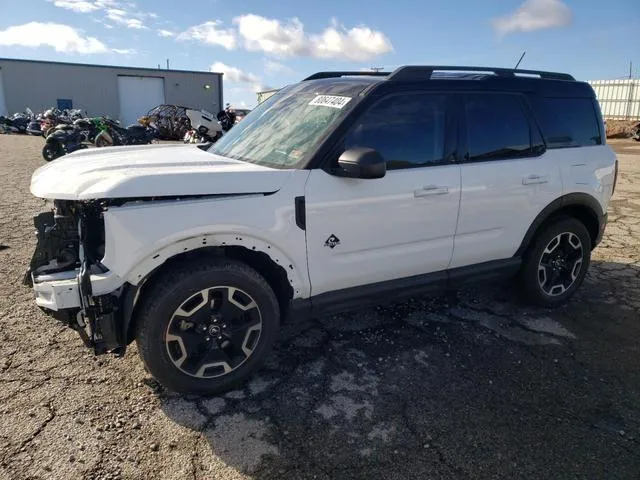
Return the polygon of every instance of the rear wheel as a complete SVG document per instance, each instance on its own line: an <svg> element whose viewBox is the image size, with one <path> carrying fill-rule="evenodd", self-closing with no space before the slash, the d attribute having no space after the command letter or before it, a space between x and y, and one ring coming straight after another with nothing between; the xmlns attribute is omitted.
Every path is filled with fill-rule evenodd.
<svg viewBox="0 0 640 480"><path fill-rule="evenodd" d="M258 273L244 264L226 259L218 259L206 264L192 264L183 266L165 275L146 293L137 325L137 343L141 357L150 373L166 388L180 393L209 394L219 393L237 386L258 369L268 355L275 340L279 325L279 306L272 289Z"/></svg>
<svg viewBox="0 0 640 480"><path fill-rule="evenodd" d="M565 217L558 217L546 225L538 234L531 249L525 259L521 273L521 279L526 299L531 302L546 307L557 307L568 301L582 283L589 267L591 250L591 238L584 224L575 218Z"/></svg>
<svg viewBox="0 0 640 480"><path fill-rule="evenodd" d="M42 152L43 157L47 162L54 160L60 156L64 155L64 151L62 145L58 142L51 142L44 145Z"/></svg>

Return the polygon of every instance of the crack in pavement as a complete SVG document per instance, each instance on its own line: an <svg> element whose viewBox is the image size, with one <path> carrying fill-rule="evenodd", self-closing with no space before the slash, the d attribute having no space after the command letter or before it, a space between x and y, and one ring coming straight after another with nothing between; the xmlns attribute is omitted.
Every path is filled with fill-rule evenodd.
<svg viewBox="0 0 640 480"><path fill-rule="evenodd" d="M28 438L22 441L17 449L13 453L14 455L23 450L41 434L47 426L55 417L56 413L51 401L47 405L49 413L46 419L41 423L33 434ZM6 456L2 456L2 462L4 463L6 460Z"/></svg>

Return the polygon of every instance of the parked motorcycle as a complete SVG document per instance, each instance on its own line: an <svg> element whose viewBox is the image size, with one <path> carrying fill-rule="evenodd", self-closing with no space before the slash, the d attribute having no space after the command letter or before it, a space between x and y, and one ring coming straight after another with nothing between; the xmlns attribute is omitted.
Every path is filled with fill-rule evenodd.
<svg viewBox="0 0 640 480"><path fill-rule="evenodd" d="M236 122L236 114L234 110L229 103L227 103L224 110L220 111L217 116L217 119L220 123L224 132L228 131L233 127Z"/></svg>
<svg viewBox="0 0 640 480"><path fill-rule="evenodd" d="M29 121L29 116L24 113L15 113L10 117L0 116L0 132L5 133L16 133L21 134L26 133L27 128Z"/></svg>
<svg viewBox="0 0 640 480"><path fill-rule="evenodd" d="M84 138L84 142L92 144L95 144L97 139L100 134L108 130L108 126L106 123L105 118L101 117L94 117L90 118L80 118L75 120L72 124L80 129Z"/></svg>
<svg viewBox="0 0 640 480"><path fill-rule="evenodd" d="M220 122L215 120L213 114L203 110L186 109L186 114L190 121L191 127L185 134L182 142L187 143L216 142L223 134L223 130Z"/></svg>
<svg viewBox="0 0 640 480"><path fill-rule="evenodd" d="M46 138L51 131L58 125L64 123L61 118L62 116L62 112L55 108L46 110L43 114L41 125L41 130L44 137Z"/></svg>
<svg viewBox="0 0 640 480"><path fill-rule="evenodd" d="M42 114L35 115L28 107L26 110L30 118L27 127L26 132L31 135L40 136L42 135L41 123L43 118Z"/></svg>
<svg viewBox="0 0 640 480"><path fill-rule="evenodd" d="M47 136L42 152L43 158L48 162L60 157L78 150L87 148L86 142L86 132L76 125L62 125L53 129Z"/></svg>
<svg viewBox="0 0 640 480"><path fill-rule="evenodd" d="M81 109L64 110L60 110L56 108L52 108L45 111L42 116L41 130L45 139L51 131L52 132L55 127L59 125L71 125L74 121L85 118Z"/></svg>
<svg viewBox="0 0 640 480"><path fill-rule="evenodd" d="M104 119L106 129L97 135L95 139L95 145L98 147L121 145L139 145L150 144L158 135L158 131L150 125L132 125L125 128L119 125L119 123L110 119Z"/></svg>

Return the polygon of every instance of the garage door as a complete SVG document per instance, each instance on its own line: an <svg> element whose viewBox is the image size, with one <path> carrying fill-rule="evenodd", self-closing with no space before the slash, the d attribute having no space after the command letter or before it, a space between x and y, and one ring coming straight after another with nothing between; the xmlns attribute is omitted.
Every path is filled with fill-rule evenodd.
<svg viewBox="0 0 640 480"><path fill-rule="evenodd" d="M118 85L120 105L120 120L122 125L126 126L137 123L138 119L156 106L165 103L164 90L164 78L129 76L118 76Z"/></svg>
<svg viewBox="0 0 640 480"><path fill-rule="evenodd" d="M0 70L0 115L7 115L5 99L3 86L2 75L2 70Z"/></svg>

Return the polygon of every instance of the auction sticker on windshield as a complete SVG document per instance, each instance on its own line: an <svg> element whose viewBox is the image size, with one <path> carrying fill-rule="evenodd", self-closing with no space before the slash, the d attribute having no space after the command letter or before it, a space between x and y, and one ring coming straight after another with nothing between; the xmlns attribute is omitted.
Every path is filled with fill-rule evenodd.
<svg viewBox="0 0 640 480"><path fill-rule="evenodd" d="M344 107L351 99L351 97L340 96L328 95L318 95L308 104L310 105L323 106L340 109Z"/></svg>

